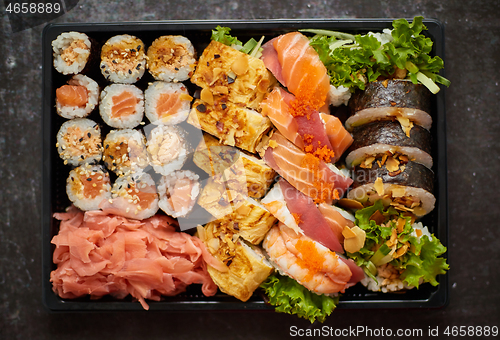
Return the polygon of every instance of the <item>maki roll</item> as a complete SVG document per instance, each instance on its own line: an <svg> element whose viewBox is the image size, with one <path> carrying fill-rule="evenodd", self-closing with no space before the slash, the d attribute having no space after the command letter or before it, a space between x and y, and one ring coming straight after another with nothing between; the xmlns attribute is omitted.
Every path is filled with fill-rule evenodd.
<svg viewBox="0 0 500 340"><path fill-rule="evenodd" d="M140 131L131 129L124 129L120 130L113 130L108 133L103 143L103 160L107 168L119 175L128 175L139 171L145 168L148 164L148 158L145 145L145 137Z"/></svg>
<svg viewBox="0 0 500 340"><path fill-rule="evenodd" d="M89 77L82 75L75 75L69 80L67 85L64 85L56 89L56 112L62 117L68 119L87 117L94 109L98 103L99 91L99 87L97 83Z"/></svg>
<svg viewBox="0 0 500 340"><path fill-rule="evenodd" d="M112 199L102 202L101 208L117 215L139 220L145 219L154 216L158 210L158 196L155 183L149 174L142 172L127 176L122 176L118 177L113 185L111 192Z"/></svg>
<svg viewBox="0 0 500 340"><path fill-rule="evenodd" d="M353 178L354 178L353 189L349 191L347 198L356 200L362 203L366 206L371 205L381 198L386 206L392 206L400 211L406 212L410 212L417 216L421 216L425 215L434 209L436 199L433 194L434 176L433 172L423 165L410 161L408 161L404 158L386 157L386 159L375 159L370 167L363 168L359 167L355 167Z"/></svg>
<svg viewBox="0 0 500 340"><path fill-rule="evenodd" d="M193 172L188 170L183 171L176 171L168 175L162 177L158 186L159 195L160 195L159 207L167 214L175 218L180 217L186 217L193 208L200 191L199 176Z"/></svg>
<svg viewBox="0 0 500 340"><path fill-rule="evenodd" d="M188 117L190 110L190 105L192 98L189 94L187 89L182 83L170 83L159 81L149 84L145 92L145 113L150 122L157 124L174 125L184 121Z"/></svg>
<svg viewBox="0 0 500 340"><path fill-rule="evenodd" d="M190 40L182 36L177 36L169 35L157 38L147 50L147 66L150 73L155 79L170 82L179 82L189 79L196 65L195 50Z"/></svg>
<svg viewBox="0 0 500 340"><path fill-rule="evenodd" d="M90 56L91 50L91 42L89 38L86 34L77 32L66 32L61 34L52 42L53 56L54 57L53 64L55 68L58 72L66 75L71 74L78 74L84 69Z"/></svg>
<svg viewBox="0 0 500 340"><path fill-rule="evenodd" d="M70 173L67 179L66 189L68 197L73 204L78 208L85 211L94 210L98 210L100 204L103 200L107 200L111 198L111 191L110 178L108 172L100 165L93 165L85 164L70 171Z"/></svg>
<svg viewBox="0 0 500 340"><path fill-rule="evenodd" d="M144 43L136 36L126 35L118 35L111 38L103 45L101 52L101 61L100 66L101 72L106 79L115 83L124 83L128 84L137 82L144 74L146 65L146 56L144 50Z"/></svg>
<svg viewBox="0 0 500 340"><path fill-rule="evenodd" d="M414 84L409 80L388 80L378 81L368 83L364 91L358 90L351 98L349 102L349 107L353 115L346 120L345 124L347 129L351 132L354 127L362 125L372 121L381 120L398 120L408 136L413 124L419 125L429 130L432 123L432 119L430 115L430 100L431 92L424 86L420 84Z"/></svg>
<svg viewBox="0 0 500 340"><path fill-rule="evenodd" d="M150 164L153 168L155 172L163 175L167 175L173 171L180 170L187 160L188 156L192 150L190 145L186 140L186 133L182 128L175 126L168 126L160 125L151 130L152 131L148 134L147 145L147 151L149 156Z"/></svg>
<svg viewBox="0 0 500 340"><path fill-rule="evenodd" d="M101 134L99 126L96 122L86 118L76 118L63 123L57 134L57 141L56 146L58 149L59 156L63 159L65 164L76 166L86 163L90 163L100 161L102 156Z"/></svg>
<svg viewBox="0 0 500 340"><path fill-rule="evenodd" d="M433 163L431 155L431 135L429 131L420 126L413 126L408 137L398 122L388 121L376 121L354 128L353 133L354 141L346 158L346 163L348 167L352 167L372 163L373 157L378 158L378 155L387 154L386 157L398 154L405 155L410 160L424 165L430 169Z"/></svg>
<svg viewBox="0 0 500 340"><path fill-rule="evenodd" d="M117 84L113 84L106 87L101 93L101 99L99 107L100 114L104 122L108 125L114 128L133 128L140 124L143 118L144 112L144 96L142 91L134 85Z"/></svg>

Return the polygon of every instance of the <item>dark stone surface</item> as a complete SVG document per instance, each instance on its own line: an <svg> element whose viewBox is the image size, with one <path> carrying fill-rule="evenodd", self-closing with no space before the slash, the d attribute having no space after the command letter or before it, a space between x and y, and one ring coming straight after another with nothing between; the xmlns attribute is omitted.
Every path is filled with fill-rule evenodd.
<svg viewBox="0 0 500 340"><path fill-rule="evenodd" d="M81 2L71 11L53 22L85 22L182 19L318 18L409 17L419 15L440 20L445 26L445 74L452 84L446 91L448 152L449 220L450 303L446 308L435 310L338 310L323 324L335 329L361 325L373 328L409 329L416 328L426 330L438 326L441 333L448 326L499 326L500 302L499 278L500 258L498 193L500 165L499 71L500 49L500 2L493 0L460 1L454 0L421 0L410 3L397 0L377 1L256 1L199 1L183 2L142 0L108 2L90 0ZM0 116L2 120L0 131L0 293L0 339L63 339L110 338L133 339L146 337L191 339L220 338L286 338L292 325L302 328L312 327L307 321L281 314L252 312L150 313L49 314L41 304L41 150L41 33L44 25L12 34L7 15L2 15L0 41ZM312 328L319 329L321 325L314 324Z"/></svg>

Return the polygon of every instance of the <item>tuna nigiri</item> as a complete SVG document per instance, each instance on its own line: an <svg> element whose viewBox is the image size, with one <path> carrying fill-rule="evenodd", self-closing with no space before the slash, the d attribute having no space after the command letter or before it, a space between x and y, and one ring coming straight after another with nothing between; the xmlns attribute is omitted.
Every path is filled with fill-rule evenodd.
<svg viewBox="0 0 500 340"><path fill-rule="evenodd" d="M342 154L352 141L352 137L343 127L339 120L335 117L313 110L306 116L292 116L292 107L297 100L293 95L280 88L275 88L261 104L263 115L267 115L273 124L281 134L302 150L313 154L319 158L328 162L334 162L338 160Z"/></svg>
<svg viewBox="0 0 500 340"><path fill-rule="evenodd" d="M284 180L280 179L279 184L287 206L290 211L295 218L300 229L308 236L332 250L341 253L345 252L344 251L336 234L332 229L311 198L305 195L296 189Z"/></svg>

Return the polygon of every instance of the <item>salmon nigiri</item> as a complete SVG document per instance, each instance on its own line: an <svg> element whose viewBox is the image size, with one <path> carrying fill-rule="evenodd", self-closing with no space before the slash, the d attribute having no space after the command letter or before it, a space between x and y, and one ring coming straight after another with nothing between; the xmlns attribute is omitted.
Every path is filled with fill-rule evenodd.
<svg viewBox="0 0 500 340"><path fill-rule="evenodd" d="M277 66L275 58L277 58L278 62L281 67L281 73L274 75L278 78L282 80L282 84L287 87L290 92L297 96L304 96L314 100L318 105L315 109L319 109L324 103L330 87L329 77L326 69L315 50L309 44L309 40L305 36L298 32L292 32L280 36L272 40L271 42L276 52L267 50L263 57L263 61L273 74L276 73ZM265 51L270 48L267 44Z"/></svg>
<svg viewBox="0 0 500 340"><path fill-rule="evenodd" d="M263 157L268 164L270 166L298 190L318 202L331 202L343 195L352 183L352 179L333 169L321 160L310 154L307 154L294 145L279 133L274 133L269 142L269 146L266 150Z"/></svg>

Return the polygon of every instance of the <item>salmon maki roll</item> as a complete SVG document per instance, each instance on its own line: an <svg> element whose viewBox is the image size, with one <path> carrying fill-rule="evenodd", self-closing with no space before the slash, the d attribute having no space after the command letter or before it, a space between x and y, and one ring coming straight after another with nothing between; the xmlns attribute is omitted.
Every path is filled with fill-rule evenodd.
<svg viewBox="0 0 500 340"><path fill-rule="evenodd" d="M155 182L149 174L141 172L128 176L122 176L118 177L113 185L111 192L111 199L102 202L100 208L111 213L133 219L141 220L154 216L158 210L158 196Z"/></svg>
<svg viewBox="0 0 500 340"><path fill-rule="evenodd" d="M170 82L178 82L186 80L190 78L195 67L196 63L196 57L194 48L190 40L182 36L177 36L170 35L157 38L147 50L147 66L150 73L155 79Z"/></svg>
<svg viewBox="0 0 500 340"><path fill-rule="evenodd" d="M127 175L138 172L145 168L148 164L148 158L145 145L145 137L140 131L131 129L124 129L120 130L113 130L108 133L103 143L103 160L107 168L119 175Z"/></svg>
<svg viewBox="0 0 500 340"><path fill-rule="evenodd" d="M108 173L102 166L85 164L70 171L67 181L66 189L68 197L75 206L80 209L86 211L99 209L99 205L103 200L107 200L111 198L111 191L110 178Z"/></svg>
<svg viewBox="0 0 500 340"><path fill-rule="evenodd" d="M174 125L186 120L189 114L191 106L190 103L193 98L189 94L187 89L182 83L170 83L158 81L149 85L145 92L145 113L150 122L159 125Z"/></svg>
<svg viewBox="0 0 500 340"><path fill-rule="evenodd" d="M87 163L97 162L101 160L102 155L101 134L99 125L95 122L86 118L76 118L63 123L57 134L57 141L56 145L60 157L64 160L64 165L68 164L74 166L78 166Z"/></svg>
<svg viewBox="0 0 500 340"><path fill-rule="evenodd" d="M71 74L78 74L84 69L89 59L91 52L91 42L89 38L86 34L77 32L66 32L61 34L52 42L53 56L54 57L53 64L55 68L58 72L66 75Z"/></svg>
<svg viewBox="0 0 500 340"><path fill-rule="evenodd" d="M200 189L199 176L193 172L188 170L183 171L177 171L162 177L158 186L158 189L160 197L159 206L166 214L175 218L180 217L186 217L191 212L200 193Z"/></svg>
<svg viewBox="0 0 500 340"><path fill-rule="evenodd" d="M56 89L56 112L62 117L68 119L87 117L94 109L98 103L99 91L99 87L97 83L89 77L82 75L75 75L69 80L67 84Z"/></svg>
<svg viewBox="0 0 500 340"><path fill-rule="evenodd" d="M142 78L145 71L146 63L146 57L144 43L136 36L126 35L118 35L111 38L103 45L101 52L101 61L100 66L101 72L106 79L115 83L123 83L127 84L134 83Z"/></svg>
<svg viewBox="0 0 500 340"><path fill-rule="evenodd" d="M163 175L167 175L173 171L180 170L187 160L189 155L192 151L192 146L186 141L186 133L182 128L175 126L166 126L160 125L151 130L152 131L148 134L147 145L147 150L149 157L150 164L153 168L155 172Z"/></svg>
<svg viewBox="0 0 500 340"><path fill-rule="evenodd" d="M144 114L144 96L142 91L134 85L122 84L113 84L106 87L101 93L101 99L99 107L100 114L104 122L108 125L114 128L133 128L139 125L143 118Z"/></svg>

